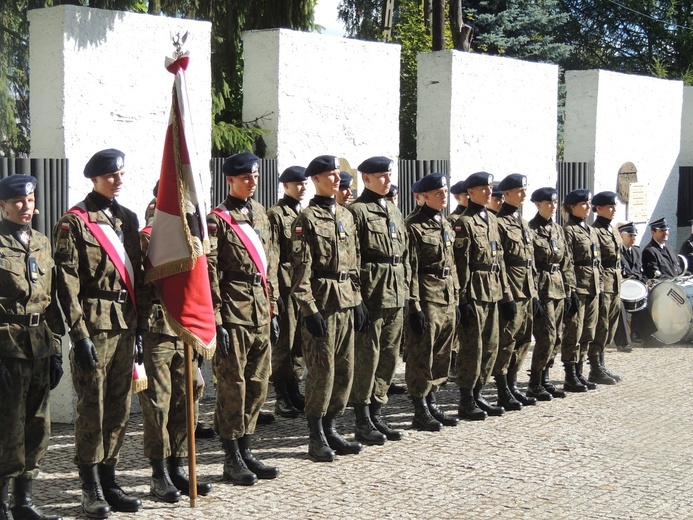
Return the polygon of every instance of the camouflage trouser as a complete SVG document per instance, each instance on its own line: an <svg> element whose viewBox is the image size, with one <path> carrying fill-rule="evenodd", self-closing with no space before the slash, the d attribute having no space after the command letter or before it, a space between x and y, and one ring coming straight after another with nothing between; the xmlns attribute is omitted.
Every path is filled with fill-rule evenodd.
<svg viewBox="0 0 693 520"><path fill-rule="evenodd" d="M221 439L233 440L254 433L260 411L266 399L271 365L270 334L270 323L259 327L238 326L225 323L224 327L229 334L230 350L228 357L222 357L218 347L214 359L214 371L217 381L214 427Z"/></svg>
<svg viewBox="0 0 693 520"><path fill-rule="evenodd" d="M74 352L70 350L70 356L73 384L77 397L75 427L75 463L79 465L88 465L102 463L115 466L126 432L130 411L132 378L134 358L134 330L113 331L97 331L90 337L95 346L98 357L96 369L92 371L86 371L78 367L74 361Z"/></svg>
<svg viewBox="0 0 693 520"><path fill-rule="evenodd" d="M401 341L403 322L403 308L388 308L386 309L375 309L370 312L370 323L367 332L356 333L354 353L354 369L353 384L350 399L351 404L370 404L371 400L384 404L388 401L387 393L395 373L399 356L399 349Z"/></svg>
<svg viewBox="0 0 693 520"><path fill-rule="evenodd" d="M164 334L148 332L145 339L144 364L148 380L148 388L138 394L143 416L143 434L144 453L147 458L161 460L170 456L187 457L187 422L185 383L185 361L184 344L180 339ZM196 405L194 422L197 423L197 407ZM192 367L198 368L195 362Z"/></svg>
<svg viewBox="0 0 693 520"><path fill-rule="evenodd" d="M599 302L599 297L579 294L580 305L577 312L570 316L565 316L564 329L562 340L562 346L561 359L563 363L576 363L584 361L590 343L594 340L595 336L598 316Z"/></svg>
<svg viewBox="0 0 693 520"><path fill-rule="evenodd" d="M271 382L286 380L290 380L294 378L294 368L293 353L294 345L300 341L300 328L297 326L300 315L299 307L294 298L287 294L281 297L285 303L285 310L279 317L280 333L278 342L272 347L271 356L271 363L272 367Z"/></svg>
<svg viewBox="0 0 693 520"><path fill-rule="evenodd" d="M617 327L621 308L621 299L619 293L604 293L604 306L598 310L598 318L594 341L589 345L588 356L598 355L604 351L605 347L613 342Z"/></svg>
<svg viewBox="0 0 693 520"><path fill-rule="evenodd" d="M531 366L532 370L542 371L552 366L555 357L561 344L561 340L563 324L564 304L564 299L551 299L544 302L544 316L539 316L535 318L533 330L535 341Z"/></svg>
<svg viewBox="0 0 693 520"><path fill-rule="evenodd" d="M326 332L324 336L317 338L312 335L303 324L301 328L303 341L304 357L308 371L305 387L305 415L310 416L323 416L327 413L340 416L345 410L352 386L354 366L354 312L353 308L321 313L326 323Z"/></svg>
<svg viewBox="0 0 693 520"><path fill-rule="evenodd" d="M11 386L9 395L0 400L0 484L7 484L10 478L35 479L39 472L39 464L46 451L50 435L49 390L50 385L49 370L49 358L30 360L14 358L3 358L3 363L11 375Z"/></svg>
<svg viewBox="0 0 693 520"><path fill-rule="evenodd" d="M471 327L459 327L460 341L460 351L457 357L458 387L465 389L473 388L478 384L484 385L488 380L495 363L498 350L499 334L499 317L498 304L478 301L470 301L475 310L475 320Z"/></svg>
<svg viewBox="0 0 693 520"><path fill-rule="evenodd" d="M440 385L447 380L450 365L453 336L455 332L455 321L456 317L455 304L444 305L422 301L421 307L428 323L423 335L418 335L411 329L411 325L407 324L409 341L407 347L408 353L405 371L405 378L409 394L413 397L424 397L432 391L437 391Z"/></svg>
<svg viewBox="0 0 693 520"><path fill-rule="evenodd" d="M493 371L493 376L505 375L509 372L515 374L524 361L531 343L533 322L533 299L516 299L517 311L515 319L508 321L499 315L499 328L500 332L498 352Z"/></svg>

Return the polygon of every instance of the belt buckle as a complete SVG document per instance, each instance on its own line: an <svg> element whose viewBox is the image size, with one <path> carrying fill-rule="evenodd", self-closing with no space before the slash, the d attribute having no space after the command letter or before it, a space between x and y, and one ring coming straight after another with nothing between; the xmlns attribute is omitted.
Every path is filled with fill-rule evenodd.
<svg viewBox="0 0 693 520"><path fill-rule="evenodd" d="M125 303L127 300L127 290L123 289L121 289L118 294L116 301L118 303Z"/></svg>
<svg viewBox="0 0 693 520"><path fill-rule="evenodd" d="M339 272L338 273L338 282L346 282L349 278L349 272L347 271L341 271Z"/></svg>
<svg viewBox="0 0 693 520"><path fill-rule="evenodd" d="M529 268L533 267L532 266L532 259L528 259L526 263L526 267Z"/></svg>
<svg viewBox="0 0 693 520"><path fill-rule="evenodd" d="M593 262L593 266L595 267L599 267L600 263L600 260L598 259L594 259Z"/></svg>
<svg viewBox="0 0 693 520"><path fill-rule="evenodd" d="M554 273L560 270L560 264L552 264L550 269L550 273Z"/></svg>
<svg viewBox="0 0 693 520"><path fill-rule="evenodd" d="M41 314L39 313L33 313L29 314L29 327L35 327L39 326L40 322Z"/></svg>
<svg viewBox="0 0 693 520"><path fill-rule="evenodd" d="M440 278L445 279L450 276L450 271L451 273L450 267L444 267L441 272Z"/></svg>
<svg viewBox="0 0 693 520"><path fill-rule="evenodd" d="M500 265L496 263L492 263L494 264L491 264L491 268L490 272L493 273L499 273L500 271Z"/></svg>
<svg viewBox="0 0 693 520"><path fill-rule="evenodd" d="M262 283L262 274L258 272L257 272L253 274L252 285L255 286L260 286Z"/></svg>
<svg viewBox="0 0 693 520"><path fill-rule="evenodd" d="M401 262L401 255L397 254L396 254L391 257L391 265L395 266L400 264Z"/></svg>

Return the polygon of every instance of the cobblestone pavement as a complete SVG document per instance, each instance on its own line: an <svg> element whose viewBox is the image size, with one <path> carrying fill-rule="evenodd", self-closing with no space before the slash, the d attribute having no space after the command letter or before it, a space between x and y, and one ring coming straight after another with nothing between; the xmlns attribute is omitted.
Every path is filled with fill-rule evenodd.
<svg viewBox="0 0 693 520"><path fill-rule="evenodd" d="M639 348L630 354L607 351L607 366L625 379L622 383L523 409L481 422L465 422L437 433L425 433L409 429L413 409L406 396L394 396L385 410L389 421L407 431L404 440L379 447L366 447L360 455L339 457L334 463L314 463L307 458L307 427L304 419L279 419L272 425L257 428L255 455L281 468L282 473L275 481L261 481L253 487L235 487L221 480L223 457L218 438L198 441L198 476L215 484L209 497L200 497L197 509L191 509L187 500L172 505L155 501L148 495L150 468L142 453L141 416L133 415L119 466L120 484L143 500L145 508L137 515L113 514L112 518L154 519L215 518L475 518L573 518L596 519L693 518L693 400L691 396L693 348L690 344L669 347ZM71 425L57 425L35 491L36 502L46 510L71 518L80 517L78 476L72 461L74 447ZM438 393L443 409L455 413L457 397L456 387L449 383ZM339 420L340 432L352 433L354 413L350 410ZM208 403L202 406L202 419L210 425L213 406ZM554 368L552 380L561 380L561 371ZM271 411L274 401L271 397L264 408ZM495 394L492 387L484 392L491 397Z"/></svg>

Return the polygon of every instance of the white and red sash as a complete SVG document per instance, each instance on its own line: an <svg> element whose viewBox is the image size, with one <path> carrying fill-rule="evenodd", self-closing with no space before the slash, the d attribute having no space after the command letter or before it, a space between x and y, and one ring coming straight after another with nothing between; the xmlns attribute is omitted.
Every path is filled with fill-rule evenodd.
<svg viewBox="0 0 693 520"><path fill-rule="evenodd" d="M263 245L258 235L248 222L237 222L223 203L213 210L213 213L217 215L221 218L229 225L239 238L245 247L251 259L261 274L263 286L267 294L269 294L267 283L267 260Z"/></svg>
<svg viewBox="0 0 693 520"><path fill-rule="evenodd" d="M115 267L125 285L133 305L136 307L136 303L134 285L134 276L132 264L121 242L112 226L104 222L100 223L91 221L89 217L87 208L82 201L68 211L82 219L88 229L104 250Z"/></svg>

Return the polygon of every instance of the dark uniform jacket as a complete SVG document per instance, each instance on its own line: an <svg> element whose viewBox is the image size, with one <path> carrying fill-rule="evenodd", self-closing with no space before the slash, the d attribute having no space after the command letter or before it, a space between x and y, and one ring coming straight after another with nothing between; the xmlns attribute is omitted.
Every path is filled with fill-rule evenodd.
<svg viewBox="0 0 693 520"><path fill-rule="evenodd" d="M683 242L679 251L679 254L685 256L688 262L688 272L693 272L693 234L691 234L688 239Z"/></svg>
<svg viewBox="0 0 693 520"><path fill-rule="evenodd" d="M642 252L639 246L634 245L629 249L621 245L621 271L623 279L634 279L644 283L647 281L647 277L643 274L642 256Z"/></svg>
<svg viewBox="0 0 693 520"><path fill-rule="evenodd" d="M503 259L509 286L514 300L533 298L537 296L535 280L536 273L534 262L532 235L528 224L520 215L517 207L504 203L497 215L498 228L503 252Z"/></svg>
<svg viewBox="0 0 693 520"><path fill-rule="evenodd" d="M678 263L676 255L673 249L668 245L664 243L661 247L653 238L642 251L642 260L644 273L648 279L663 278L674 278L683 272Z"/></svg>
<svg viewBox="0 0 693 520"><path fill-rule="evenodd" d="M584 220L575 218L571 216L564 226L564 233L569 252L572 256L574 272L567 271L568 283L571 288L575 287L576 293L585 295L596 296L602 291L601 277L600 244L596 232L593 227L587 225Z"/></svg>
<svg viewBox="0 0 693 520"><path fill-rule="evenodd" d="M573 266L572 257L567 248L563 228L552 220L546 220L538 213L529 223L530 228L533 232L534 259L537 272L537 289L539 300L544 301L551 299L556 300L566 298L575 287L570 285L569 280L575 278L567 273L573 273Z"/></svg>

